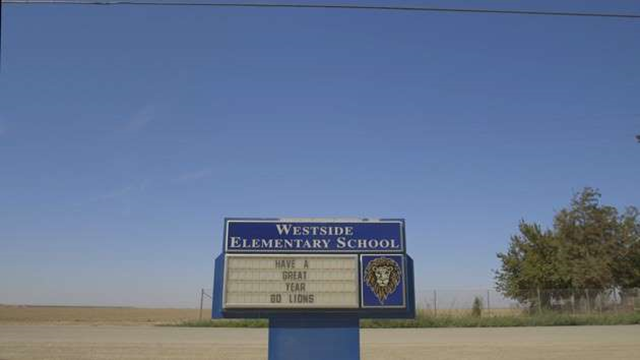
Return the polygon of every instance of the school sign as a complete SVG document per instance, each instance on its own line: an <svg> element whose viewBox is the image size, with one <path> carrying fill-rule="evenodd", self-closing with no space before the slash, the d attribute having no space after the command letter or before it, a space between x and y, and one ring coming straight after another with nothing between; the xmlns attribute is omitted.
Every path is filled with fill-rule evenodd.
<svg viewBox="0 0 640 360"><path fill-rule="evenodd" d="M269 318L270 325L269 360L279 360L303 358L313 359L325 357L359 359L358 322L359 318L413 318L415 314L412 259L406 254L405 224L403 219L226 219L224 226L223 250L215 263L214 289L212 318ZM327 350L316 345L319 336L335 344ZM341 348L335 346L336 342L345 344ZM308 338L310 328L315 329ZM289 341L292 335L297 342Z"/></svg>

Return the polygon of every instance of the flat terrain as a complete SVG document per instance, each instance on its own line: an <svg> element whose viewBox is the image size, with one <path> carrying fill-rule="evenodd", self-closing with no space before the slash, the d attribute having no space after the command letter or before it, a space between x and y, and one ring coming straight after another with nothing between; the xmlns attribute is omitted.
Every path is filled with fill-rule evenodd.
<svg viewBox="0 0 640 360"><path fill-rule="evenodd" d="M199 310L191 309L136 308L132 307L89 307L67 306L32 306L0 305L0 324L58 324L127 325L174 323L187 320L199 319ZM209 318L211 309L203 309L203 318Z"/></svg>
<svg viewBox="0 0 640 360"><path fill-rule="evenodd" d="M267 359L267 329L193 328L157 327L151 325L197 319L200 311L191 309L167 309L31 306L0 306L0 360L41 359L65 360L148 359L201 359L226 360ZM586 327L487 328L407 329L365 329L361 331L362 360L403 359L472 359L476 360L581 359L637 359L640 352L640 326L592 326ZM209 309L202 311L205 318L209 316Z"/></svg>
<svg viewBox="0 0 640 360"><path fill-rule="evenodd" d="M0 305L0 324L81 324L104 325L130 325L175 323L187 320L197 320L199 316L199 309L174 309L152 308L118 307L90 307L68 306L34 306ZM471 310L448 309L440 309L438 315L468 315ZM490 315L515 315L520 313L516 310L508 309L491 309ZM203 319L210 318L211 309L203 309ZM433 314L427 311L424 313Z"/></svg>
<svg viewBox="0 0 640 360"><path fill-rule="evenodd" d="M564 360L637 359L640 352L640 326L589 326L581 327L492 328L442 329L366 329L361 331L362 360L405 359L427 359L522 360L529 359ZM196 359L229 360L266 359L267 349L267 329L184 328L144 326L86 325L18 325L0 324L0 359L6 360L37 359L70 360L83 359Z"/></svg>

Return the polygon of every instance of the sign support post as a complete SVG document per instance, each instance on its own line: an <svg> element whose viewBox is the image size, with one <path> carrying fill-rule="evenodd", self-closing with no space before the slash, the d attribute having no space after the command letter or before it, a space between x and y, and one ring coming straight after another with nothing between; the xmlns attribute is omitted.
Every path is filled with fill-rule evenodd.
<svg viewBox="0 0 640 360"><path fill-rule="evenodd" d="M288 316L274 317L269 320L269 360L297 360L301 359L312 360L324 360L328 359L345 360L360 360L359 321L357 316L307 316L293 317Z"/></svg>

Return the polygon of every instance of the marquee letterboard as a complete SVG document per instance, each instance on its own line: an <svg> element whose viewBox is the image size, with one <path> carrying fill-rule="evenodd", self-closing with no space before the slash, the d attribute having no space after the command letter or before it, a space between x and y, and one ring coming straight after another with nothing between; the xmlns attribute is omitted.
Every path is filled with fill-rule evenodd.
<svg viewBox="0 0 640 360"><path fill-rule="evenodd" d="M358 269L358 255L314 255L228 255L225 267L224 308L245 308L249 307L266 308L295 308L299 309L310 308L358 308L359 298Z"/></svg>

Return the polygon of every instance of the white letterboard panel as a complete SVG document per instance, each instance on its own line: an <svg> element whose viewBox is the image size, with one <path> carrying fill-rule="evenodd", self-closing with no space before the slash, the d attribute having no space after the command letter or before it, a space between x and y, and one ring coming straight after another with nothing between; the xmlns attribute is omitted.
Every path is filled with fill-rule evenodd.
<svg viewBox="0 0 640 360"><path fill-rule="evenodd" d="M359 285L358 280L359 264L358 255L328 255L298 254L277 255L227 254L225 262L223 308L236 308L255 309L266 308L301 309L324 308L359 308Z"/></svg>

